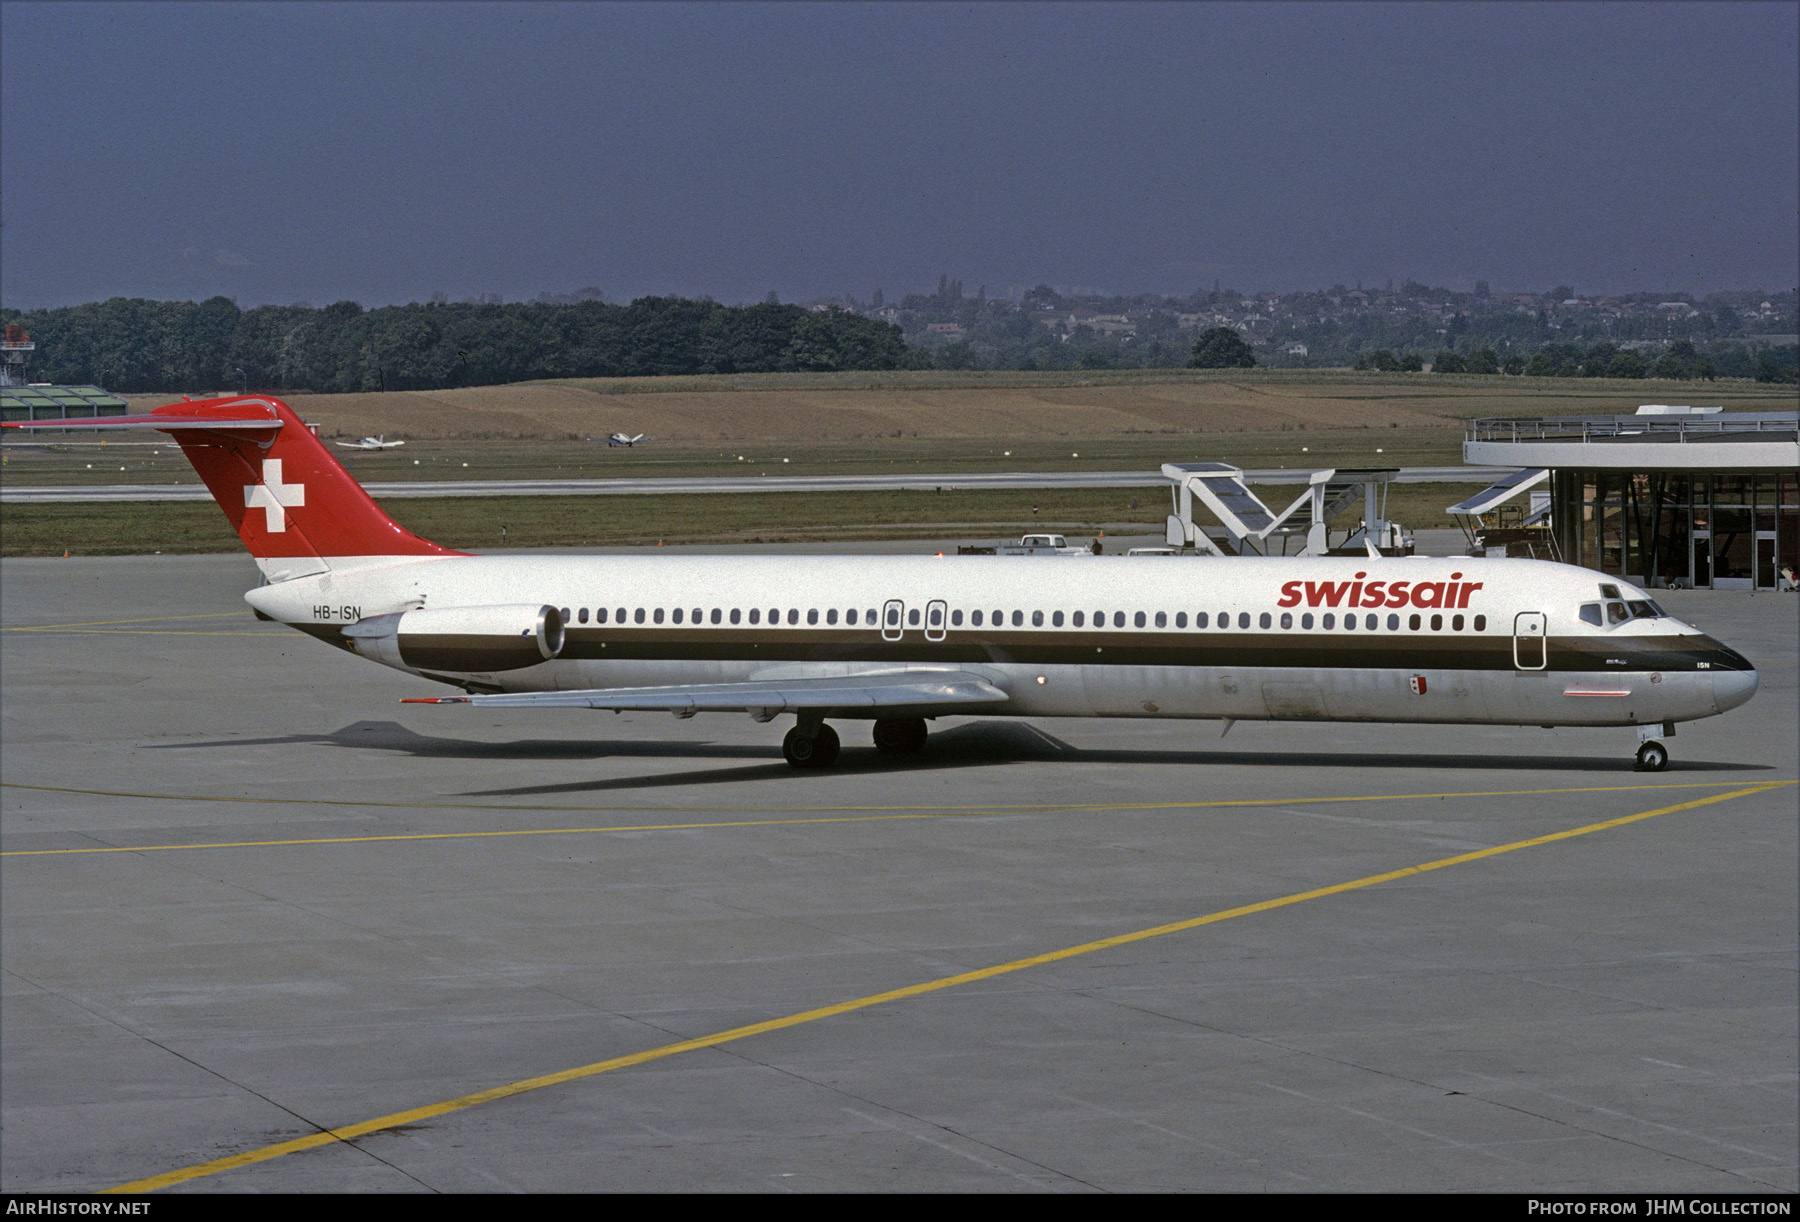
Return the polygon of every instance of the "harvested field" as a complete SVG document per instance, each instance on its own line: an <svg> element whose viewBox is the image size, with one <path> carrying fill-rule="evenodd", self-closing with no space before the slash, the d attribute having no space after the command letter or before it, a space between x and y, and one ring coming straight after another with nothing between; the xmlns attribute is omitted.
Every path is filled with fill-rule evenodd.
<svg viewBox="0 0 1800 1222"><path fill-rule="evenodd" d="M1743 409L1790 407L1792 393L1751 383L1694 383L1352 373L1345 371L1200 371L1154 370L1073 374L912 372L873 374L786 374L542 382L443 391L283 396L329 438L383 433L413 439L570 438L644 432L658 443L884 441L1084 438L1388 427L1452 431L1477 416L1628 413L1644 402L1702 402Z"/></svg>
<svg viewBox="0 0 1800 1222"><path fill-rule="evenodd" d="M403 526L426 538L456 548L830 541L897 538L990 539L1042 528L1082 534L1132 531L1160 535L1169 504L1166 492L1123 489L1044 489L1011 491L731 494L698 497L650 496L393 499L384 506ZM242 547L217 507L208 502L125 504L26 504L9 506L0 521L0 555L17 556L168 554L236 552ZM1441 529L1452 525L1443 508L1478 490L1481 485L1419 484L1392 487L1387 512L1410 527ZM1270 501L1284 506L1297 489L1265 489Z"/></svg>

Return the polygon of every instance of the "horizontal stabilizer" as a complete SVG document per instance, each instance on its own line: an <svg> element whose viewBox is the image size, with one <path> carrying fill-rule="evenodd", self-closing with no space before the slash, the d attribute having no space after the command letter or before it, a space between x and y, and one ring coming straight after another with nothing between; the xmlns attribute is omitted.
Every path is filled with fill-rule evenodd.
<svg viewBox="0 0 1800 1222"><path fill-rule="evenodd" d="M581 708L688 713L707 711L748 711L770 715L805 709L877 709L994 704L1008 701L1007 693L980 677L962 672L898 673L704 684L411 698L402 703L473 704L488 707Z"/></svg>
<svg viewBox="0 0 1800 1222"><path fill-rule="evenodd" d="M277 430L283 427L283 422L273 416L240 418L240 412L228 416L134 415L4 422L4 428L69 430L132 429L151 429L165 431L176 429L241 430Z"/></svg>

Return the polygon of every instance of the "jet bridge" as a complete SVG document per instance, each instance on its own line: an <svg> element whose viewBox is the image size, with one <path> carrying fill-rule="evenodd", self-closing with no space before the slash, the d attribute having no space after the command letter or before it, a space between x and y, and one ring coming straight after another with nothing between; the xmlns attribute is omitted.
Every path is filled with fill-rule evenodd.
<svg viewBox="0 0 1800 1222"><path fill-rule="evenodd" d="M1288 539L1303 535L1306 544L1298 555L1325 555L1334 551L1360 553L1373 550L1396 555L1409 549L1400 527L1385 520L1385 491L1398 469L1327 469L1311 473L1307 491L1277 514L1248 489L1242 469L1224 463L1167 463L1161 471L1172 483L1173 512L1167 517L1165 537L1171 547L1192 547L1196 553L1224 555L1228 552L1192 519L1196 500L1225 527L1225 544L1233 555L1271 555L1272 539L1281 539L1280 554L1287 555ZM1362 521L1334 550L1330 540L1330 522L1361 500L1365 508Z"/></svg>
<svg viewBox="0 0 1800 1222"><path fill-rule="evenodd" d="M1525 468L1513 472L1477 495L1445 510L1456 517L1471 545L1487 555L1507 555L1559 559L1551 526L1551 497L1548 489L1535 490L1550 479L1548 468ZM1528 503L1520 506L1515 499L1530 491Z"/></svg>

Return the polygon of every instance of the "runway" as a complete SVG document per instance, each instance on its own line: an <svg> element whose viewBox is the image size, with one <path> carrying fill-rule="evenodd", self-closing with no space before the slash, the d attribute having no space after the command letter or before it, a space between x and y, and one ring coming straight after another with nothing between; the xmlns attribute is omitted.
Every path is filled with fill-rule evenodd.
<svg viewBox="0 0 1800 1222"><path fill-rule="evenodd" d="M1090 471L1086 472L1015 472L902 475L840 475L704 478L640 478L549 480L373 481L363 485L375 499L510 496L638 495L915 490L1051 489L1141 487L1169 488L1170 481L1158 471ZM203 484L12 487L0 488L0 503L159 501L211 500ZM1394 483L1471 483L1495 480L1513 471L1509 467L1456 466L1401 469ZM1245 470L1245 482L1256 484L1307 484L1310 468Z"/></svg>
<svg viewBox="0 0 1800 1222"><path fill-rule="evenodd" d="M1222 741L1217 723L944 718L921 758L880 758L851 722L838 769L797 774L779 758L780 723L398 704L424 685L250 616L240 596L259 576L242 556L0 562L0 968L0 1188L10 1192L837 1191L1301 1191L1792 1192L1800 1186L1795 1014L1797 653L1793 596L1667 591L1665 604L1757 662L1763 689L1746 709L1679 728L1668 773L1635 774L1628 731L1240 724Z"/></svg>

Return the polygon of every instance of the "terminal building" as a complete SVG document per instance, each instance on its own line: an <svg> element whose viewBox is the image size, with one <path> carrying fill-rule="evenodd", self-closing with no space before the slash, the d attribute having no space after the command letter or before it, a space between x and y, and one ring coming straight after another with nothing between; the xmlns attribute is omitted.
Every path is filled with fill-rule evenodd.
<svg viewBox="0 0 1800 1222"><path fill-rule="evenodd" d="M1647 588L1792 589L1800 549L1800 412L1725 412L1721 409L1649 405L1627 416L1476 420L1469 425L1463 448L1465 463L1514 467L1516 471L1479 496L1452 507L1489 554L1539 555L1614 575ZM1537 504L1520 501L1529 492Z"/></svg>

